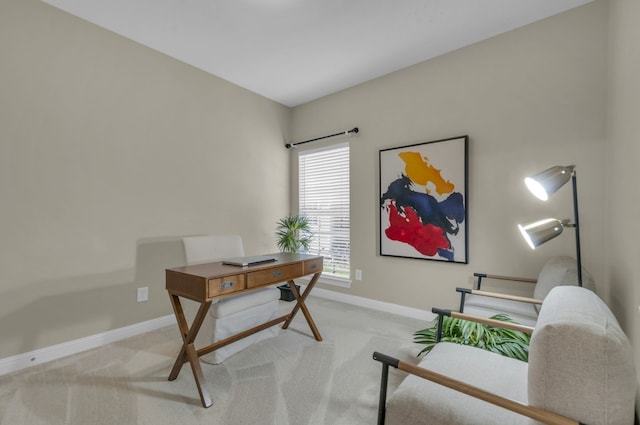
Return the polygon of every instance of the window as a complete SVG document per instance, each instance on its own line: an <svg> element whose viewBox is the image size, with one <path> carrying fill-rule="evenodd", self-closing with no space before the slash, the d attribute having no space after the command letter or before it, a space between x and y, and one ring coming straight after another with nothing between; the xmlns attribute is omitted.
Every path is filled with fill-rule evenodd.
<svg viewBox="0 0 640 425"><path fill-rule="evenodd" d="M324 255L324 265L323 280L328 277L328 283L339 283L350 280L350 189L349 166L349 144L341 144L325 148L299 152L298 160L299 172L299 213L304 215L309 219L310 227L314 235L310 250L312 254Z"/></svg>

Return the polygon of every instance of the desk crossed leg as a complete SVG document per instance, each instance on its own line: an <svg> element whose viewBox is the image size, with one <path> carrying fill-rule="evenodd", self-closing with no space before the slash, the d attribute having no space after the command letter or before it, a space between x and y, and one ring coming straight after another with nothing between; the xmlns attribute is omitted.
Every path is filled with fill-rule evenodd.
<svg viewBox="0 0 640 425"><path fill-rule="evenodd" d="M317 328L305 303L306 299L320 277L320 273L315 273L302 295L300 295L293 280L289 280L288 283L296 299L296 304L289 315L282 327L282 329L287 329L290 324L299 310L302 310L304 316L314 336L317 341L322 341L322 338Z"/></svg>
<svg viewBox="0 0 640 425"><path fill-rule="evenodd" d="M171 303L176 317L183 342L180 352L177 357L168 379L170 382L176 379L184 363L188 361L190 364L199 394L201 402L204 407L208 407L212 405L212 399L205 385L204 375L199 360L199 356L194 346L195 339L206 316L212 301L206 301L201 303L190 329L189 327L178 295L170 294Z"/></svg>

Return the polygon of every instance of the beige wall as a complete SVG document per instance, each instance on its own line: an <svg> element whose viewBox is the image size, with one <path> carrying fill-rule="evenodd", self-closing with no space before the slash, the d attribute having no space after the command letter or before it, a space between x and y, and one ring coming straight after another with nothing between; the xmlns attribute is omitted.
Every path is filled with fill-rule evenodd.
<svg viewBox="0 0 640 425"><path fill-rule="evenodd" d="M546 217L573 218L570 184L560 191L546 204L530 196L523 183L523 177L556 164L577 164L584 266L596 277L600 291L605 293L605 255L602 249L605 215L603 170L606 147L606 74L607 2L596 2L536 23L293 109L293 139L303 139L332 131L358 126L361 132L351 140L352 268L363 269L363 280L352 282L349 294L425 309L457 306L455 286L469 286L472 272L481 271L510 275L535 277L544 261L551 256L561 254L575 255L575 242L572 231L531 252L517 232L516 224ZM380 149L457 136L469 134L469 265L378 256L379 229L378 153Z"/></svg>
<svg viewBox="0 0 640 425"><path fill-rule="evenodd" d="M207 233L238 233L243 236L248 254L275 250L273 231L277 219L289 211L289 154L284 147L290 116L289 109L34 0L3 0L0 4L0 237L0 358L151 319L172 313L164 287L164 267L182 264L179 236ZM149 286L150 302L135 303L136 287Z"/></svg>
<svg viewBox="0 0 640 425"><path fill-rule="evenodd" d="M609 38L610 65L609 72L609 107L608 134L609 146L607 158L607 220L607 247L609 291L610 305L633 343L636 355L636 369L640 372L640 332L639 317L640 299L638 259L640 259L640 249L638 245L640 238L640 193L638 189L637 169L640 158L640 62L640 28L637 24L637 18L640 14L640 2L633 0L612 0L610 5ZM640 405L640 393L637 404Z"/></svg>
<svg viewBox="0 0 640 425"><path fill-rule="evenodd" d="M523 188L522 177L551 165L575 163L578 167L584 263L639 350L637 271L630 266L639 256L635 241L640 200L633 186L638 147L638 36L632 17L639 14L637 1L613 0L608 23L608 3L602 0L291 110L33 0L3 0L0 7L0 207L0 358L168 314L170 309L163 286L163 268L182 262L178 237L189 234L233 232L242 234L248 254L274 249L272 232L275 220L289 211L289 152L282 148L283 140L301 140L357 126L362 130L352 141L352 266L363 270L364 279L353 283L348 293L419 308L456 305L454 286L467 285L473 270L534 276L547 257L575 252L570 232L531 253L515 231L515 224L544 216L570 217L572 196L567 186L547 205L534 200ZM378 256L378 153L380 149L465 134L470 135L469 203L470 265L461 265ZM150 302L135 304L135 288L149 285ZM600 177L609 170L609 181Z"/></svg>

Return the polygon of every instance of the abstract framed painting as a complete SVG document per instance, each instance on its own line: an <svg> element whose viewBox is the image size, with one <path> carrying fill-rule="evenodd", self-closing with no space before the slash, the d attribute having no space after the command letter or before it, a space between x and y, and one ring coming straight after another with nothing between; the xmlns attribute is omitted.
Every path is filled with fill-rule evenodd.
<svg viewBox="0 0 640 425"><path fill-rule="evenodd" d="M457 137L380 150L379 155L380 199L380 255L442 261L468 264L468 208L467 201L468 135Z"/></svg>

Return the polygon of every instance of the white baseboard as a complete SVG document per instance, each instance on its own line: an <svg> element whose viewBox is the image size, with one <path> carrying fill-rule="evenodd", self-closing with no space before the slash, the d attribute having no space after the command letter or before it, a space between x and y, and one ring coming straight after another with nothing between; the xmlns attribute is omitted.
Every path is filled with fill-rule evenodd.
<svg viewBox="0 0 640 425"><path fill-rule="evenodd" d="M6 358L0 360L0 376L10 373L32 366L61 358L69 355L78 353L120 340L164 327L177 323L174 314L135 324L82 338L66 342Z"/></svg>
<svg viewBox="0 0 640 425"><path fill-rule="evenodd" d="M437 316L430 311L408 307L396 304L366 298L315 287L310 295L331 300L345 303L403 316L427 321L431 321Z"/></svg>
<svg viewBox="0 0 640 425"><path fill-rule="evenodd" d="M159 318L108 331L98 334L74 340L6 358L0 360L0 376L33 366L78 353L133 336L175 324L176 320L174 315L168 315ZM315 288L311 295L318 297L399 315L427 321L433 320L436 316L429 311L366 298L332 291L320 288Z"/></svg>

